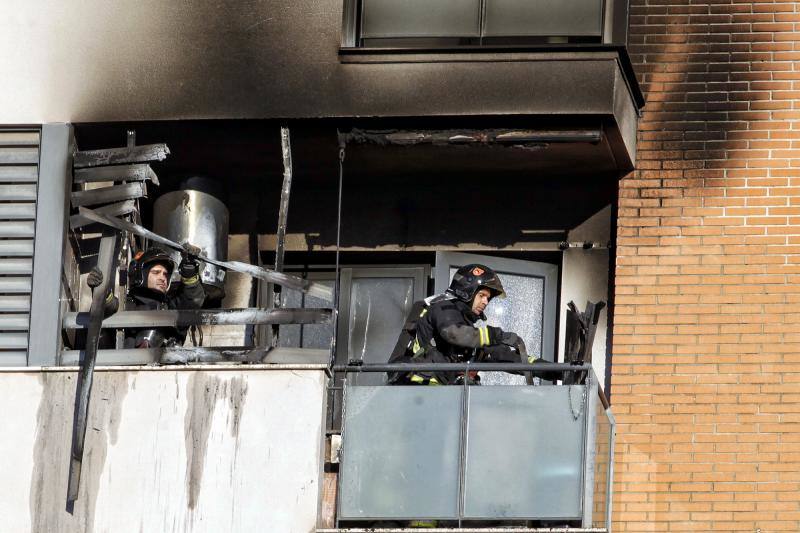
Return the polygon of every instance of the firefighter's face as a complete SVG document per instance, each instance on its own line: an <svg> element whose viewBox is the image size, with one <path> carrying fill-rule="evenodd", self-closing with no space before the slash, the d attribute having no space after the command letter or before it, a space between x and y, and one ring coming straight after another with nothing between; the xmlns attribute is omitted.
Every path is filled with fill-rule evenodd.
<svg viewBox="0 0 800 533"><path fill-rule="evenodd" d="M477 316L484 312L492 296L491 292L487 289L481 289L476 292L472 304L472 310Z"/></svg>
<svg viewBox="0 0 800 533"><path fill-rule="evenodd" d="M147 280L147 288L160 292L165 293L167 292L169 285L169 271L163 264L155 264L149 269Z"/></svg>

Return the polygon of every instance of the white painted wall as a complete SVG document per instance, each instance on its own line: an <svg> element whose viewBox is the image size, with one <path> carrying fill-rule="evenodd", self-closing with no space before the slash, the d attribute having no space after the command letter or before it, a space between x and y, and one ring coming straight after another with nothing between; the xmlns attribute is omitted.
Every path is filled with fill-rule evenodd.
<svg viewBox="0 0 800 533"><path fill-rule="evenodd" d="M255 366L224 369L146 368L123 371L107 369L96 372L91 402L80 496L71 515L65 509L76 373L72 371L0 371L0 395L4 400L3 415L0 419L0 530L18 532L251 532L309 533L315 530L319 501L326 377L321 369L276 370Z"/></svg>
<svg viewBox="0 0 800 533"><path fill-rule="evenodd" d="M573 300L578 309L584 311L587 300L594 302L602 300L608 304L609 255L607 249L592 249L570 248L564 251L562 277L558 352L559 360L563 362L567 303ZM610 239L611 215L611 206L607 206L568 233L568 241L573 242L590 241L606 244ZM592 353L592 364L598 377L601 381L600 385L604 388L606 353L607 313L605 308L601 314L595 336Z"/></svg>

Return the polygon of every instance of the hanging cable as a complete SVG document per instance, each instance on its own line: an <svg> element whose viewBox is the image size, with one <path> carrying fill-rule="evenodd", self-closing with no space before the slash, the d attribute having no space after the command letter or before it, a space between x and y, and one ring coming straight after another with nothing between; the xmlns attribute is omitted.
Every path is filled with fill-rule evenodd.
<svg viewBox="0 0 800 533"><path fill-rule="evenodd" d="M343 176L343 165L345 158L345 150L346 144L342 135L337 132L339 140L339 152L338 156L339 162L338 200L337 211L337 220L336 241L335 264L334 295L334 313L333 328L331 344L331 352L329 360L329 368L333 366L335 359L336 352L339 312L340 288L340 246L341 228L342 206Z"/></svg>

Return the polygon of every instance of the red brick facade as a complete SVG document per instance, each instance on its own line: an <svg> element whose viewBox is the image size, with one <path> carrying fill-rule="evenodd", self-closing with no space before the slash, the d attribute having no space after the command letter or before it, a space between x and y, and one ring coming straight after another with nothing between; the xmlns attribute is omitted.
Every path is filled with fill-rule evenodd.
<svg viewBox="0 0 800 533"><path fill-rule="evenodd" d="M640 124L637 170L620 182L612 401L618 423L614 509L614 531L800 531L800 30L800 9L795 2L708 0L631 0L630 50L647 102Z"/></svg>

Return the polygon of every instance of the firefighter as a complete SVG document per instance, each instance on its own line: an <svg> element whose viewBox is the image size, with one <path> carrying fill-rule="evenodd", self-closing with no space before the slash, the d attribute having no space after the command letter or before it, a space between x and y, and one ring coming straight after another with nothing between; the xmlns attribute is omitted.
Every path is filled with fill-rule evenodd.
<svg viewBox="0 0 800 533"><path fill-rule="evenodd" d="M200 249L186 243L179 269L181 284L173 295L169 293L171 278L175 265L169 254L157 247L135 253L128 269L128 293L125 304L125 310L132 311L179 309L200 309L205 298L205 293L200 281L198 257ZM179 346L183 344L188 328L161 327L149 329L128 329L125 333L125 348L156 348L168 346Z"/></svg>
<svg viewBox="0 0 800 533"><path fill-rule="evenodd" d="M523 362L527 360L524 344L517 334L491 326L475 327L477 320L487 320L484 311L494 297L506 297L498 275L486 265L470 264L458 269L445 293L415 304L389 362L394 363L448 363L472 361L489 362ZM458 383L465 379L463 375L451 372L421 372L395 373L389 378L390 383L400 385L440 385ZM477 382L477 373L466 377Z"/></svg>

